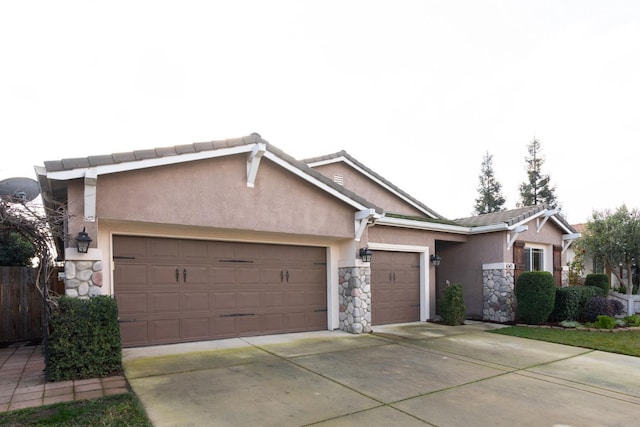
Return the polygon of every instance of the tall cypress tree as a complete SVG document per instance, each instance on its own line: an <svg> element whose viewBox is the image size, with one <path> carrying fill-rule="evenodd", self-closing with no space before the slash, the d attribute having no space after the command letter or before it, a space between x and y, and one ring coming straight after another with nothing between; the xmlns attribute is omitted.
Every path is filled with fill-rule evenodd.
<svg viewBox="0 0 640 427"><path fill-rule="evenodd" d="M496 212L504 210L505 199L501 192L501 185L496 179L494 175L492 157L487 151L483 158L481 169L481 173L479 176L479 184L478 189L479 197L475 200L474 213L478 215Z"/></svg>
<svg viewBox="0 0 640 427"><path fill-rule="evenodd" d="M541 145L538 139L534 138L528 146L528 150L529 156L525 158L527 170L527 180L520 185L520 200L517 205L520 207L537 205L538 204L544 204L550 208L554 208L558 207L555 192L555 187L550 187L550 175L542 173L542 166L545 160L541 151Z"/></svg>

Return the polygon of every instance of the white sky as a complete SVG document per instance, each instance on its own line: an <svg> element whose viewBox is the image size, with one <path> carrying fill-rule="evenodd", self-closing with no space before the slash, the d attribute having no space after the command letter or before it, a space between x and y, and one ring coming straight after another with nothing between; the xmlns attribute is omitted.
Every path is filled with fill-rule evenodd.
<svg viewBox="0 0 640 427"><path fill-rule="evenodd" d="M5 1L0 6L0 179L16 176L36 177L32 167L45 161L230 138L257 132L269 142L300 159L344 150L445 217L453 218L470 216L475 201L483 154L489 151L509 209L516 206L519 184L524 181L527 146L535 135L541 142L546 161L542 171L550 175L565 216L572 223L587 221L593 210L614 209L623 204L640 209L637 165L640 160L640 2L611 0L497 1L328 1L54 1Z"/></svg>

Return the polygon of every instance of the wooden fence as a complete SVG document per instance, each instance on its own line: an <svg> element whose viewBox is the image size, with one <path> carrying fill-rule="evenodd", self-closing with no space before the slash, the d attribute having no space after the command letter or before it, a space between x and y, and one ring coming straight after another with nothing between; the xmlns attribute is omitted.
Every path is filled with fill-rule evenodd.
<svg viewBox="0 0 640 427"><path fill-rule="evenodd" d="M25 341L42 337L42 328L43 308L42 297L35 286L36 270L26 267L0 267L0 342Z"/></svg>

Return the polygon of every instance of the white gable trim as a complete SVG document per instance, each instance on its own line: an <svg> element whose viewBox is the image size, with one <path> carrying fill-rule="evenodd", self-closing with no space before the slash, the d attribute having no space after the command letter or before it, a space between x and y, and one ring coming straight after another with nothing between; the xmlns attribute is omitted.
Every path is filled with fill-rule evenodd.
<svg viewBox="0 0 640 427"><path fill-rule="evenodd" d="M314 162L308 164L309 167L315 167L334 163L343 162L350 166L388 191L392 193L404 201L431 218L438 219L438 218L428 211L387 184L354 163L350 160L343 156L341 156L336 158Z"/></svg>
<svg viewBox="0 0 640 427"><path fill-rule="evenodd" d="M254 148L255 144L204 151L196 153L190 153L174 155L156 158L131 161L114 164L102 165L89 168L81 168L62 171L47 172L46 178L56 180L69 180L84 177L86 169L94 169L97 175L116 173L159 166L169 165L194 161L251 152Z"/></svg>

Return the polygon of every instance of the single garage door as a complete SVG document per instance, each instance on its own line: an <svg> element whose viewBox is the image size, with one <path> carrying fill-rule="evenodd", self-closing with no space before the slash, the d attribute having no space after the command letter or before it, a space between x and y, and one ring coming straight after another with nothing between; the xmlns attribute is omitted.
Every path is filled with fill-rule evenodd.
<svg viewBox="0 0 640 427"><path fill-rule="evenodd" d="M246 336L327 329L326 252L325 248L278 245L207 241L131 236L114 236L113 246L115 295L118 305L123 346L139 346Z"/></svg>
<svg viewBox="0 0 640 427"><path fill-rule="evenodd" d="M371 290L372 324L376 325L420 321L420 254L416 253L380 251L374 251L371 264L372 276Z"/></svg>

